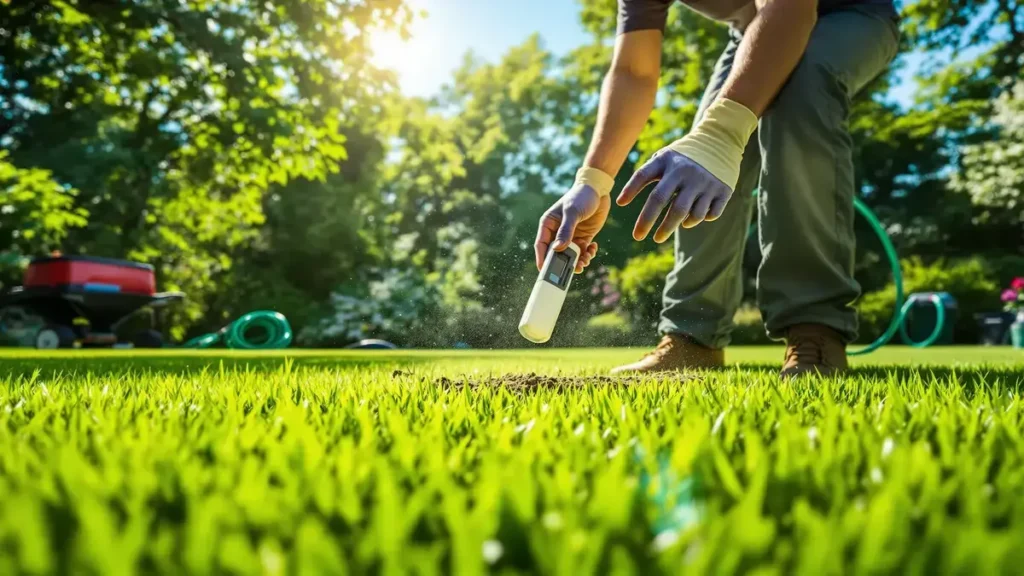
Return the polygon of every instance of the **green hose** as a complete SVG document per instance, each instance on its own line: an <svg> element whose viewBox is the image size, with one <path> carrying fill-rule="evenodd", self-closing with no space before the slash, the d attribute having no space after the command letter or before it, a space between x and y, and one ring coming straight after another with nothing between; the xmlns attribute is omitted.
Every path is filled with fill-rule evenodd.
<svg viewBox="0 0 1024 576"><path fill-rule="evenodd" d="M862 355L870 353L888 344L898 331L906 343L912 347L923 348L934 344L942 333L946 319L945 308L940 298L933 294L929 298L936 311L936 325L928 337L918 342L913 342L906 331L905 320L914 302L906 301L899 258L888 234L874 213L860 199L855 197L854 206L858 213L865 219L880 241L890 265L896 292L895 309L888 328L882 335L862 349L850 351L848 355ZM757 196L758 190L754 189L753 195Z"/></svg>
<svg viewBox="0 0 1024 576"><path fill-rule="evenodd" d="M909 345L916 348L923 348L931 345L941 336L946 319L945 308L940 298L934 294L929 297L936 311L936 324L930 335L920 342L913 342L906 331L905 322L907 316L913 303L905 300L903 281L899 258L893 245L882 224L871 210L859 198L854 198L854 206L860 215L866 220L881 242L890 264L896 292L895 309L887 330L878 338L862 349L849 352L850 355L861 355L870 353L887 344L895 335L898 330L904 341Z"/></svg>
<svg viewBox="0 0 1024 576"><path fill-rule="evenodd" d="M206 334L185 342L181 347L199 349L210 348L220 343L229 348L236 349L258 350L281 349L289 346L293 336L292 330L285 316L277 312L271 311L254 311L244 315L215 333ZM259 331L260 335L256 338L246 334L254 329Z"/></svg>

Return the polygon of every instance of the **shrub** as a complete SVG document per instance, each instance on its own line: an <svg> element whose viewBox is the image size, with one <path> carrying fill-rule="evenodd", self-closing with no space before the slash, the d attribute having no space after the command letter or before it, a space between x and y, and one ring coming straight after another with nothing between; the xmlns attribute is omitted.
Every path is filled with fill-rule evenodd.
<svg viewBox="0 0 1024 576"><path fill-rule="evenodd" d="M578 345L585 346L628 346L636 343L645 336L635 332L628 318L617 312L609 312L590 318L582 328Z"/></svg>
<svg viewBox="0 0 1024 576"><path fill-rule="evenodd" d="M389 268L381 270L370 270L362 284L346 291L336 293L331 296L332 313L316 324L308 327L300 336L302 341L321 346L341 345L367 338L381 338L404 344L409 341L409 335L440 306L441 296L436 288L418 269L403 269Z"/></svg>
<svg viewBox="0 0 1024 576"><path fill-rule="evenodd" d="M735 345L761 345L770 344L773 342L767 336L761 314L758 308L750 304L746 304L739 309L734 317L734 329L732 335L731 343Z"/></svg>
<svg viewBox="0 0 1024 576"><path fill-rule="evenodd" d="M284 315L295 332L295 344L301 346L323 344L319 341L305 339L331 311L327 303L312 298L308 293L292 283L282 271L274 265L262 269L251 264L230 269L216 279L217 293L208 301L202 321L192 325L186 337L193 337L203 333L217 330L247 313L258 310L274 310Z"/></svg>
<svg viewBox="0 0 1024 576"><path fill-rule="evenodd" d="M662 305L662 292L666 276L674 267L674 253L668 249L664 249L630 259L622 269L613 273L612 278L620 293L620 310L627 315L636 330L649 330L656 326Z"/></svg>
<svg viewBox="0 0 1024 576"><path fill-rule="evenodd" d="M931 264L926 264L919 258L915 257L901 261L904 283L904 291L907 296L915 292L929 292L942 291L949 292L957 301L959 310L954 330L956 342L977 342L978 332L974 317L976 313L996 309L999 305L998 285L989 266L980 258L952 261L939 260ZM864 295L856 305L859 314L861 341L873 340L885 331L895 310L895 287L891 282L884 289Z"/></svg>
<svg viewBox="0 0 1024 576"><path fill-rule="evenodd" d="M1010 285L1014 278L1024 276L1024 256L1000 254L986 258L987 267L991 271L993 279L1001 289L1002 288Z"/></svg>

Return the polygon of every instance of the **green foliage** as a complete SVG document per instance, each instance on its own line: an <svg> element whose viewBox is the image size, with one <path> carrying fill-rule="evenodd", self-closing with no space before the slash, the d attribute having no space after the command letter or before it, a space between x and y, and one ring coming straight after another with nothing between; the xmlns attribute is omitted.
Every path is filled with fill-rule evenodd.
<svg viewBox="0 0 1024 576"><path fill-rule="evenodd" d="M61 249L64 240L72 229L84 226L87 222L88 212L83 208L75 206L75 197L79 191L56 182L49 171L36 168L20 168L11 163L8 151L0 151L0 246L3 252L3 258L0 262L0 287L12 285L20 280L22 257L44 254Z"/></svg>
<svg viewBox="0 0 1024 576"><path fill-rule="evenodd" d="M1019 230L1024 217L1024 82L1018 82L1015 88L1002 94L995 102L992 123L999 131L997 137L987 141L961 147L963 170L953 175L951 182L953 189L969 194L974 204L984 208L975 221L978 226L1008 225Z"/></svg>
<svg viewBox="0 0 1024 576"><path fill-rule="evenodd" d="M591 317L583 328L583 334L581 338L581 345L593 347L616 346L624 346L636 344L639 336L645 341L650 339L648 334L637 335L629 319L619 312L606 312L606 313Z"/></svg>
<svg viewBox="0 0 1024 576"><path fill-rule="evenodd" d="M970 0L914 0L902 6L903 32L911 45L931 56L934 75L924 80L925 95L947 102L969 99L987 99L1005 89L1018 78L1021 70L1020 56L1024 53L1024 8L1019 3L1003 1L981 3ZM970 59L948 61L949 54L957 55L971 47L975 48L977 55Z"/></svg>
<svg viewBox="0 0 1024 576"><path fill-rule="evenodd" d="M50 171L36 168L22 169L8 161L8 151L0 151L0 233L0 243L19 254L30 255L58 250L70 230L84 226L89 213L83 208L75 208L75 197L79 194L76 189L63 186L53 179Z"/></svg>
<svg viewBox="0 0 1024 576"><path fill-rule="evenodd" d="M308 327L315 325L331 312L322 301L310 298L307 292L294 285L287 277L272 270L260 272L252 266L236 267L218 277L215 296L208 305L211 312L204 317L203 323L187 333L190 338L204 334L206 330L215 330L227 325L247 313L258 310L273 310L285 315L295 335L302 336ZM303 341L301 337L294 340L295 345L317 344L315 342ZM176 334L178 338L185 334Z"/></svg>
<svg viewBox="0 0 1024 576"><path fill-rule="evenodd" d="M993 281L1001 288L1009 286L1015 278L1024 276L1024 256L1020 256L1012 254L1004 254L1002 255L986 257L986 263L991 273Z"/></svg>
<svg viewBox="0 0 1024 576"><path fill-rule="evenodd" d="M916 292L949 292L958 302L958 317L955 327L955 336L958 342L976 343L978 334L974 314L1000 309L999 288L990 267L982 260L977 258L954 261L941 260L926 265L921 259L912 257L901 262L905 291L906 295ZM856 304L860 320L861 340L871 341L885 331L895 310L895 287L891 284L884 289L864 295Z"/></svg>
<svg viewBox="0 0 1024 576"><path fill-rule="evenodd" d="M655 326L659 318L661 307L661 298L666 276L674 267L674 255L671 250L662 249L632 259L620 270L613 272L613 281L621 293L621 309L627 313L636 328L650 330Z"/></svg>
<svg viewBox="0 0 1024 576"><path fill-rule="evenodd" d="M368 338L378 338L406 343L412 331L424 324L440 305L441 297L434 282L422 276L414 269L385 269L361 275L358 283L331 297L333 311L317 324L310 326L299 336L302 341L319 345L345 344Z"/></svg>
<svg viewBox="0 0 1024 576"><path fill-rule="evenodd" d="M1010 250L1020 254L1019 221L1007 223L1000 210L992 210L981 191L986 152L975 145L995 139L1001 128L992 110L1000 95L1006 93L1021 76L1024 53L1024 9L1018 2L975 2L968 0L917 0L905 3L901 10L905 52L915 51L925 64L915 79L914 108L878 125L889 126L896 132L873 162L858 163L861 171L901 164L899 182L917 188L910 194L902 193L884 202L886 221L899 226L898 241L911 240L910 244L899 246L903 254L912 253L928 258L953 255L963 257L986 253L994 255ZM997 188L1013 187L1012 179L1004 183L992 182Z"/></svg>
<svg viewBox="0 0 1024 576"><path fill-rule="evenodd" d="M497 573L591 574L764 573L1013 573L1024 559L1022 481L1024 407L1017 397L1024 382L1019 355L991 350L895 351L888 358L899 363L865 368L848 378L785 386L757 366L778 360L778 348L736 352L745 369L703 375L699 382L651 376L625 386L600 382L595 376L616 363L635 358L636 351L458 354L454 353L107 355L59 356L5 354L0 362L0 541L0 564L4 573ZM492 384L528 373L582 377L580 387L520 388ZM695 479L694 500L655 501L654 490ZM693 523L662 527L663 517L677 505L693 508ZM472 374L477 388L460 386Z"/></svg>
<svg viewBox="0 0 1024 576"><path fill-rule="evenodd" d="M767 336L762 316L759 309L752 305L744 305L736 313L734 317L734 327L731 336L731 343L734 345L759 345L768 344L772 341Z"/></svg>
<svg viewBox="0 0 1024 576"><path fill-rule="evenodd" d="M76 252L133 258L156 264L165 288L188 290L191 306L187 314L193 322L202 316L204 302L216 289L214 278L232 266L232 256L251 248L265 223L264 200L274 188L298 180L326 181L348 157L347 134L379 115L379 97L392 88L392 76L369 65L365 32L404 25L410 15L399 0L365 3L301 0L259 3L241 0L165 2L150 0L121 5L94 2L37 0L13 3L0 12L0 29L7 30L8 41L0 43L0 93L5 109L0 135L15 164L50 169L56 181L80 189L76 205L90 208L88 225L68 237Z"/></svg>

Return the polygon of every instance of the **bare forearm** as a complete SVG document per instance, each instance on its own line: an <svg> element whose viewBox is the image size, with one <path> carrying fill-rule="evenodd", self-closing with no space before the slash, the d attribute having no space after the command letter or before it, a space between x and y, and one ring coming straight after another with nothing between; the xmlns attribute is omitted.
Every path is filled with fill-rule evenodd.
<svg viewBox="0 0 1024 576"><path fill-rule="evenodd" d="M757 15L746 30L737 52L735 63L720 96L744 105L759 118L775 97L799 62L806 48L817 18L817 0L765 0L760 2Z"/></svg>
<svg viewBox="0 0 1024 576"><path fill-rule="evenodd" d="M653 108L658 84L657 77L639 76L629 72L612 69L604 80L596 126L584 164L601 170L606 173L615 176L643 128Z"/></svg>

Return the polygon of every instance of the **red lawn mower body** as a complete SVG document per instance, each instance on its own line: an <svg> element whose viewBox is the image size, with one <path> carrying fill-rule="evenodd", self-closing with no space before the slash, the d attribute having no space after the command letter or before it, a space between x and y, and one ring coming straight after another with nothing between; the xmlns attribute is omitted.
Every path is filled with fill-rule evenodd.
<svg viewBox="0 0 1024 576"><path fill-rule="evenodd" d="M44 287L139 294L152 296L156 293L154 271L152 266L124 261L85 257L58 257L37 259L31 262L25 274L24 281L24 288Z"/></svg>
<svg viewBox="0 0 1024 576"><path fill-rule="evenodd" d="M0 297L0 314L16 308L23 316L31 315L42 319L33 343L39 348L82 346L108 346L119 344L115 334L122 321L144 307L157 308L184 298L182 293L157 293L154 270L150 265L111 259L81 256L56 256L32 260L25 273L23 285ZM162 337L152 328L132 337L135 346L162 347ZM0 315L0 329L6 329L13 322Z"/></svg>

